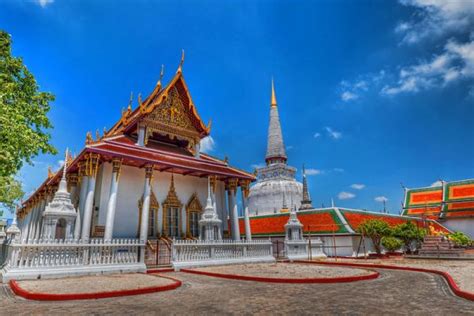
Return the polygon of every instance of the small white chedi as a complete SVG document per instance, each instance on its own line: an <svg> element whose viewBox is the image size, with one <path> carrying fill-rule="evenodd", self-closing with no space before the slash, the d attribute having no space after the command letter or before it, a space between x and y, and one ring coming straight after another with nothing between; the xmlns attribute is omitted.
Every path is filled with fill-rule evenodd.
<svg viewBox="0 0 474 316"><path fill-rule="evenodd" d="M289 260L308 259L326 257L322 249L322 242L319 238L308 240L303 239L303 226L297 216L296 209L294 206L291 210L290 215L288 221L285 225L285 249L286 255Z"/></svg>
<svg viewBox="0 0 474 316"><path fill-rule="evenodd" d="M74 234L74 224L77 214L73 204L71 203L70 194L67 190L66 171L66 167L68 152L66 148L66 153L62 176L58 189L54 196L52 201L47 205L43 214L43 227L41 235L42 239L72 239Z"/></svg>

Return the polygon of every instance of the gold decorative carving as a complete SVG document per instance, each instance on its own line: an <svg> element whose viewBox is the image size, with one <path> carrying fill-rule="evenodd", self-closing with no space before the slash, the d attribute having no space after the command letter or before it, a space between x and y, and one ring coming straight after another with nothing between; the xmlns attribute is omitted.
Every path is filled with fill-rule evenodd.
<svg viewBox="0 0 474 316"><path fill-rule="evenodd" d="M232 178L228 180L228 189L232 191L235 195L237 190L238 184L238 179L234 178Z"/></svg>
<svg viewBox="0 0 474 316"><path fill-rule="evenodd" d="M196 193L193 193L186 205L187 224L186 227L186 237L190 238L194 237L198 237L196 236L192 236L191 231L191 213L198 213L198 217L199 219L201 212L202 214L203 209L202 205L199 200Z"/></svg>
<svg viewBox="0 0 474 316"><path fill-rule="evenodd" d="M174 176L172 173L171 181L168 193L166 198L163 202L162 204L163 208L163 235L167 237L167 229L169 224L167 220L169 209L173 207L174 208L178 208L179 212L181 211L182 205L182 204L177 195L174 184ZM181 226L178 222L178 228L180 232L181 230Z"/></svg>
<svg viewBox="0 0 474 316"><path fill-rule="evenodd" d="M55 173L53 171L51 166L48 166L48 179L52 179L50 178L54 177Z"/></svg>
<svg viewBox="0 0 474 316"><path fill-rule="evenodd" d="M239 183L240 186L245 198L248 198L250 186L250 180L240 180Z"/></svg>
<svg viewBox="0 0 474 316"><path fill-rule="evenodd" d="M182 139L188 141L193 146L200 140L200 136L189 117L189 109L187 109L181 100L176 87L172 87L168 92L167 98L148 115L143 119L142 124L147 127L146 139L155 132L161 134Z"/></svg>
<svg viewBox="0 0 474 316"><path fill-rule="evenodd" d="M98 154L93 153L89 153L85 155L85 175L87 176L91 176L96 177L98 169L100 162L100 155Z"/></svg>
<svg viewBox="0 0 474 316"><path fill-rule="evenodd" d="M115 173L116 175L116 181L118 181L120 176L121 171L122 159L123 158L113 158L112 161L112 173Z"/></svg>
<svg viewBox="0 0 474 316"><path fill-rule="evenodd" d="M93 144L94 142L93 137L92 139L92 135L90 131L89 130L86 134L86 145Z"/></svg>

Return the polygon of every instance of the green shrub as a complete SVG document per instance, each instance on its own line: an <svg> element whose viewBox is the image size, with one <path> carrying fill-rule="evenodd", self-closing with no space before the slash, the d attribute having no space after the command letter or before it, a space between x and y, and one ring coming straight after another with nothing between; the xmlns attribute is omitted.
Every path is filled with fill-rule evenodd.
<svg viewBox="0 0 474 316"><path fill-rule="evenodd" d="M363 235L368 237L371 239L377 254L381 254L381 239L386 236L390 236L392 232L391 228L385 221L374 219L370 220L367 220L363 222L358 226L357 231Z"/></svg>
<svg viewBox="0 0 474 316"><path fill-rule="evenodd" d="M393 252L399 249L404 245L403 241L395 237L388 236L384 236L381 241L382 245L387 251L392 252Z"/></svg>
<svg viewBox="0 0 474 316"><path fill-rule="evenodd" d="M411 221L406 222L398 225L394 227L393 232L393 236L401 240L405 246L406 251L409 253L411 252L411 246L414 241L418 246L427 234L427 230L419 227Z"/></svg>
<svg viewBox="0 0 474 316"><path fill-rule="evenodd" d="M469 236L461 232L456 232L448 235L449 240L453 241L457 246L467 246L471 245L472 241Z"/></svg>

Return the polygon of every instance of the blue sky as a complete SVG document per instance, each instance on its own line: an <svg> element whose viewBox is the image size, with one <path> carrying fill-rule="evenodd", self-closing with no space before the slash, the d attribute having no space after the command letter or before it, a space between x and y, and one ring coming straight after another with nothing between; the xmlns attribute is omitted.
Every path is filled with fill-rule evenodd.
<svg viewBox="0 0 474 316"><path fill-rule="evenodd" d="M36 77L42 90L53 92L57 96L51 111L53 143L61 153L57 156L42 155L35 158L35 166L24 166L19 175L28 194L46 178L48 164L57 168L66 147L77 153L83 148L86 132L109 127L120 117L121 109L127 105L130 92L149 94L157 81L161 66L165 64L165 83L176 72L182 49L186 52L184 74L199 113L205 122L212 118L212 146L206 146L211 154L221 157L228 156L232 164L249 171L264 161L270 97L270 79L274 77L284 137L290 164L298 168L304 163L309 171L310 192L315 206L329 205L332 197L339 206L379 210L385 198L390 212L398 213L403 195L400 182L409 187L427 186L439 179L452 180L474 177L474 7L467 1L443 3L437 0L371 1L67 1L55 0L23 1L3 0L0 4L0 28L12 34L14 54L21 57Z"/></svg>

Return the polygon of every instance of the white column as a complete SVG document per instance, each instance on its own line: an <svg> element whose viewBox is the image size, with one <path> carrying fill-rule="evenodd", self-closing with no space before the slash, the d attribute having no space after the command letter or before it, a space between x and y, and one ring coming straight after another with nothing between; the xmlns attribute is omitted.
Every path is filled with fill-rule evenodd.
<svg viewBox="0 0 474 316"><path fill-rule="evenodd" d="M236 196L238 181L237 179L231 179L230 181L229 179L230 196L231 198L229 203L231 207L230 209L232 214L231 216L232 236L233 240L240 240L240 234L238 220L238 212Z"/></svg>
<svg viewBox="0 0 474 316"><path fill-rule="evenodd" d="M41 204L39 210L38 208L36 219L34 225L34 239L39 239L41 235L42 215L46 206L49 202L49 194L47 193L46 192L43 200Z"/></svg>
<svg viewBox="0 0 474 316"><path fill-rule="evenodd" d="M140 126L138 130L138 134L137 141L136 145L141 146L145 146L145 135L146 131L144 126Z"/></svg>
<svg viewBox="0 0 474 316"><path fill-rule="evenodd" d="M30 223L29 234L28 238L31 239L35 239L35 233L36 227L37 215L41 207L42 203L42 193L39 194L39 199L36 203L36 204L35 208L31 211L31 218Z"/></svg>
<svg viewBox="0 0 474 316"><path fill-rule="evenodd" d="M89 154L86 159L86 173L88 180L88 186L87 191L84 208L84 213L82 225L82 231L81 235L82 239L87 242L90 237L91 224L92 220L93 208L96 179L99 162L99 155L95 154Z"/></svg>
<svg viewBox="0 0 474 316"><path fill-rule="evenodd" d="M147 165L145 168L145 178L142 209L141 215L140 232L139 237L141 243L146 244L147 240L148 232L149 210L150 206L151 184L153 171L153 165ZM144 263L145 250L142 246L140 253L140 260Z"/></svg>
<svg viewBox="0 0 474 316"><path fill-rule="evenodd" d="M245 232L246 240L250 241L251 240L252 240L251 232L249 215L248 202L249 186L249 182L247 181L242 181L241 183L242 203L244 211L244 216Z"/></svg>
<svg viewBox="0 0 474 316"><path fill-rule="evenodd" d="M226 189L227 193L227 210L226 208L227 213L225 218L225 222L226 221L229 234L229 236L233 237L233 212L232 195L231 191L232 191L227 185Z"/></svg>
<svg viewBox="0 0 474 316"><path fill-rule="evenodd" d="M89 178L84 174L81 177L79 200L78 207L76 211L77 215L75 223L74 238L77 239L81 239L82 218L83 218L84 213L84 209L86 198Z"/></svg>
<svg viewBox="0 0 474 316"><path fill-rule="evenodd" d="M113 229L115 216L118 187L120 174L121 164L121 159L113 159L112 164L113 164L112 171L112 176L110 190L109 198L107 206L107 211L106 224L104 236L104 239L109 240L113 239Z"/></svg>
<svg viewBox="0 0 474 316"><path fill-rule="evenodd" d="M185 238L187 233L187 218L186 207L187 206L183 205L181 211L181 228L182 234L181 234L183 238Z"/></svg>

